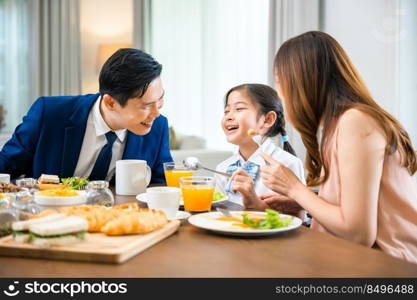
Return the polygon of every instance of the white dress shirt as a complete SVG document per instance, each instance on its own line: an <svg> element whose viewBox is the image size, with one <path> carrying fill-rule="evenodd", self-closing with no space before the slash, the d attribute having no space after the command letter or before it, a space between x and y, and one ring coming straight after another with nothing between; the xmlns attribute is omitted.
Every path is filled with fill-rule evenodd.
<svg viewBox="0 0 417 300"><path fill-rule="evenodd" d="M285 151L274 144L271 138L267 138L255 152L251 155L246 162L237 149L234 155L224 161L217 166L216 170L223 172L227 170L230 165L236 163L239 159L242 166L244 166L247 162L251 162L257 164L261 167L265 165L265 161L260 155L261 151L273 157L273 158L293 171L296 176L305 184L304 168L301 160L295 156ZM259 173L254 183L254 187L255 191L258 196L268 193L272 193L274 192L263 184L263 183ZM216 182L216 190L225 193L226 188L229 178L215 174ZM229 200L238 204L243 205L240 193L233 194L233 196L229 195Z"/></svg>
<svg viewBox="0 0 417 300"><path fill-rule="evenodd" d="M85 134L84 136L79 158L75 169L74 176L83 176L88 177L92 171L97 158L103 146L107 144L107 139L105 134L111 130L102 117L100 110L101 96L99 96L89 114ZM106 178L107 182L111 180L115 172L115 167L116 161L122 159L123 153L125 147L127 130L125 128L120 130L114 131L117 137L112 147L112 157Z"/></svg>

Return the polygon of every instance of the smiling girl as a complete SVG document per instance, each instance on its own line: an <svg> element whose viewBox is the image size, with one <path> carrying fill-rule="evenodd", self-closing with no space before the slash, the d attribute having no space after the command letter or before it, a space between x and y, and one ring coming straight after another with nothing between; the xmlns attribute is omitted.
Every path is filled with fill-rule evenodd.
<svg viewBox="0 0 417 300"><path fill-rule="evenodd" d="M231 89L226 93L224 114L221 125L228 142L238 146L238 149L235 154L218 165L216 170L233 174L232 178L216 175L218 189L226 191L231 201L243 205L247 208L258 209L264 209L268 207L266 200L275 194L261 182L259 174L261 166L265 165L264 159L260 156L261 152L269 154L293 171L302 182L304 182L304 170L301 160L296 157L286 135L284 114L282 106L276 91L267 85L259 84L242 84ZM247 134L250 129L254 130L263 138L260 146ZM272 139L280 134L284 150L276 145Z"/></svg>

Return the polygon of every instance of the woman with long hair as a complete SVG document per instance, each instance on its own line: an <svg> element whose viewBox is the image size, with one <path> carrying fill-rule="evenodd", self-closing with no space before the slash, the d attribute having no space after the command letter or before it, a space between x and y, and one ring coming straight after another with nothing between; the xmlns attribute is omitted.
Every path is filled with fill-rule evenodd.
<svg viewBox="0 0 417 300"><path fill-rule="evenodd" d="M417 263L417 184L413 176L417 169L416 154L407 133L398 121L375 102L347 55L337 41L323 32L312 31L288 40L281 46L276 55L274 65L276 85L288 120L300 134L306 150L305 166L308 173L307 178L308 186L320 186L318 196L302 184L290 170L266 154L262 154L268 164L262 168L261 174L264 184L278 194L269 204L272 208L281 201L295 201L312 215L313 220L311 228L327 232L346 239L371 247L378 248L393 256Z"/></svg>

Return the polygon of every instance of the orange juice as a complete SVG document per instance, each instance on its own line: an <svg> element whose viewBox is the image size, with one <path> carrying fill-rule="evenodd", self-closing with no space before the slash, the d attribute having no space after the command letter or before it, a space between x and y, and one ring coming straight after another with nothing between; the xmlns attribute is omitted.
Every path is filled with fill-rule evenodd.
<svg viewBox="0 0 417 300"><path fill-rule="evenodd" d="M183 197L184 205L184 209L188 211L200 212L203 211L210 211L213 198L214 194L214 187L211 185L183 185L181 189Z"/></svg>
<svg viewBox="0 0 417 300"><path fill-rule="evenodd" d="M165 170L165 179L166 177L167 186L172 187L180 187L179 180L181 177L192 176L193 174L191 171L187 170Z"/></svg>

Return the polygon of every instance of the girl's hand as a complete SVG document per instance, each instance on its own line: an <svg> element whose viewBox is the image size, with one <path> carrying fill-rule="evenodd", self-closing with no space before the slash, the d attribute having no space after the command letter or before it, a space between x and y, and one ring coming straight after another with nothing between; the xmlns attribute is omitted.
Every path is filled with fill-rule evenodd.
<svg viewBox="0 0 417 300"><path fill-rule="evenodd" d="M272 190L277 193L289 199L295 199L294 195L297 191L302 190L306 188L303 184L292 171L274 159L269 155L265 153L261 152L261 156L263 157L267 164L261 168L261 176L264 184Z"/></svg>
<svg viewBox="0 0 417 300"><path fill-rule="evenodd" d="M254 182L251 176L241 169L239 167L233 174L231 178L232 182L232 188L231 186L233 192L240 192L245 208L255 209L259 209L263 210L268 206L260 200L256 194L254 188Z"/></svg>
<svg viewBox="0 0 417 300"><path fill-rule="evenodd" d="M254 192L254 183L252 177L240 168L238 168L232 175L231 180L233 181L232 184L232 191L236 193L236 192L240 192L242 196L249 197L249 196L253 196Z"/></svg>

